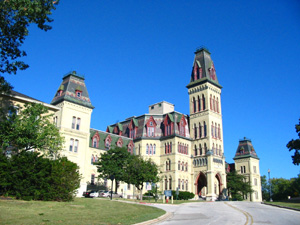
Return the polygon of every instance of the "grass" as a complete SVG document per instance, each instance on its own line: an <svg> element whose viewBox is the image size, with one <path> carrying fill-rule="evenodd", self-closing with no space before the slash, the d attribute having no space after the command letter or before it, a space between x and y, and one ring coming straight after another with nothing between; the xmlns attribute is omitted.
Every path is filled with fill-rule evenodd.
<svg viewBox="0 0 300 225"><path fill-rule="evenodd" d="M291 208L300 209L300 202L267 202L265 203L270 204L282 206Z"/></svg>
<svg viewBox="0 0 300 225"><path fill-rule="evenodd" d="M76 198L73 202L53 202L31 201L9 200L0 200L0 224L24 224L22 225L31 224L70 224L74 225L79 224L124 224L133 224L159 217L165 213L163 210L152 207L136 204L132 204L115 201L111 201L107 199Z"/></svg>

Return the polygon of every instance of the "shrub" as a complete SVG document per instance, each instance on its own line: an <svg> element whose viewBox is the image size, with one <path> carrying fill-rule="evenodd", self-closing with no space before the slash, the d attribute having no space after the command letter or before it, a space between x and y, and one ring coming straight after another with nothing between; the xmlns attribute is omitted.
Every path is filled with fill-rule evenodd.
<svg viewBox="0 0 300 225"><path fill-rule="evenodd" d="M195 194L187 191L179 191L178 198L178 200L186 200L194 198ZM172 191L172 195L175 200L177 196L176 195L176 191Z"/></svg>
<svg viewBox="0 0 300 225"><path fill-rule="evenodd" d="M54 160L40 156L39 153L33 152L23 152L13 155L10 159L6 157L6 160L0 156L0 193L16 197L17 199L32 200L45 200L68 201L72 200L75 196L76 189L79 187L80 177L78 170L78 166L64 157Z"/></svg>

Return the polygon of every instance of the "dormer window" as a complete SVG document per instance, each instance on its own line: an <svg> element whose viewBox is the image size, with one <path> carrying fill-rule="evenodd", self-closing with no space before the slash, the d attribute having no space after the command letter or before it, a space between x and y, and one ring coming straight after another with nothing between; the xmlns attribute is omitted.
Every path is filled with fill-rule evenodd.
<svg viewBox="0 0 300 225"><path fill-rule="evenodd" d="M156 123L153 117L151 116L147 122L146 125L147 133L147 137L155 137L155 128L157 124Z"/></svg>
<svg viewBox="0 0 300 225"><path fill-rule="evenodd" d="M75 96L79 98L81 98L82 94L82 90L80 86L78 85L75 90Z"/></svg>
<svg viewBox="0 0 300 225"><path fill-rule="evenodd" d="M82 92L77 90L76 89L75 95L76 93L76 97L80 98L82 96Z"/></svg>
<svg viewBox="0 0 300 225"><path fill-rule="evenodd" d="M112 139L110 135L109 134L105 140L105 149L108 150L110 149Z"/></svg>
<svg viewBox="0 0 300 225"><path fill-rule="evenodd" d="M56 97L61 96L63 91L62 90L58 90L56 96L58 96Z"/></svg>
<svg viewBox="0 0 300 225"><path fill-rule="evenodd" d="M92 147L97 148L99 147L100 136L99 135L98 131L97 131L92 138Z"/></svg>

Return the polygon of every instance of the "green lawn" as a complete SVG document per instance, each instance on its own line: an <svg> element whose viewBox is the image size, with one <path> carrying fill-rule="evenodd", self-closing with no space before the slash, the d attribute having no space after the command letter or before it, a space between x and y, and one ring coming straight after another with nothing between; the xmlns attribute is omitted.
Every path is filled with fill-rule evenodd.
<svg viewBox="0 0 300 225"><path fill-rule="evenodd" d="M156 218L164 214L166 211L152 207L136 204L132 204L116 201L111 201L107 199L76 198L74 202L53 202L31 201L7 200L0 200L0 224L69 224L116 224L132 224Z"/></svg>
<svg viewBox="0 0 300 225"><path fill-rule="evenodd" d="M268 204L272 204L282 206L291 208L300 209L300 203L296 202L265 202Z"/></svg>

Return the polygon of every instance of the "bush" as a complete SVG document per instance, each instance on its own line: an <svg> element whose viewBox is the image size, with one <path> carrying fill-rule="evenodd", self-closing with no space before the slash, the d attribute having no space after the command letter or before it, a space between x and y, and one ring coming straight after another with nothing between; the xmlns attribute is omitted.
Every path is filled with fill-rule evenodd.
<svg viewBox="0 0 300 225"><path fill-rule="evenodd" d="M194 198L195 194L187 191L179 191L178 198L178 200L186 200ZM176 191L172 191L172 195L175 200L177 196L176 195Z"/></svg>
<svg viewBox="0 0 300 225"><path fill-rule="evenodd" d="M44 158L35 152L23 152L13 155L10 159L0 155L0 193L16 197L17 199L32 200L45 200L68 201L72 200L75 196L76 189L79 187L80 180L80 176L78 172L78 166L64 157L56 160L52 160L48 158Z"/></svg>

